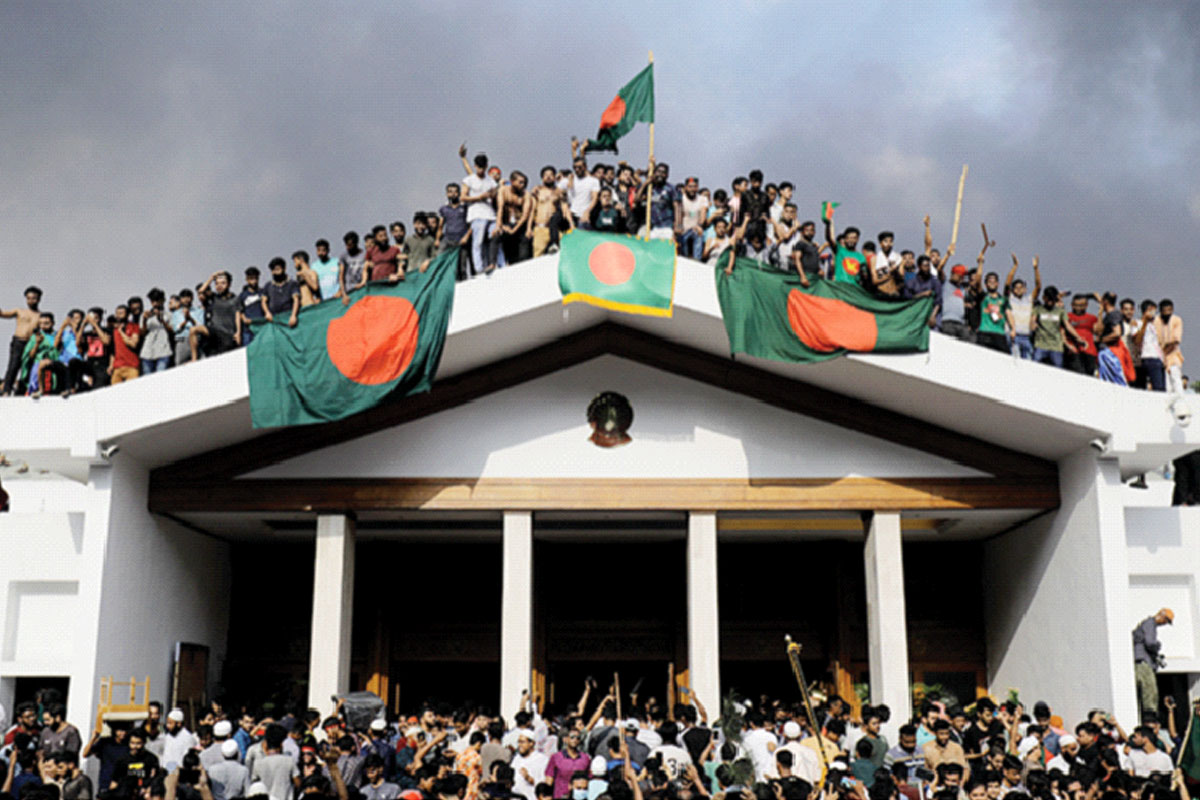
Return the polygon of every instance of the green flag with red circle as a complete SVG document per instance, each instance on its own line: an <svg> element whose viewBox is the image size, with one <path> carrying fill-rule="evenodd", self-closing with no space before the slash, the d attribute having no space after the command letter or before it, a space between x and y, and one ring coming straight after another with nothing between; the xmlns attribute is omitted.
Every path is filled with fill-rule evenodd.
<svg viewBox="0 0 1200 800"><path fill-rule="evenodd" d="M246 352L252 424L256 428L311 424L341 419L371 407L390 396L405 396L430 390L441 356L453 304L458 247L434 257L425 272L409 271L405 280L394 283L376 281L350 293L348 305L337 297L301 310L295 329L281 322L254 321L254 337Z"/></svg>
<svg viewBox="0 0 1200 800"><path fill-rule="evenodd" d="M638 121L653 123L655 114L653 64L651 63L621 89L602 114L600 125L596 138L587 142L587 150L617 152L617 141L629 132Z"/></svg>
<svg viewBox="0 0 1200 800"><path fill-rule="evenodd" d="M629 236L599 233L577 229L565 235L561 241L559 256L559 282L564 304L583 302L600 307L635 314L663 317L672 316L676 261L675 243L670 240L645 240Z"/></svg>
<svg viewBox="0 0 1200 800"><path fill-rule="evenodd" d="M854 284L817 278L806 288L797 274L781 272L750 259L737 258L731 275L724 272L728 262L723 259L715 271L718 297L732 352L779 361L798 363L826 360L852 352L894 353L924 352L928 350L929 324L934 302L932 296L904 301L881 300Z"/></svg>

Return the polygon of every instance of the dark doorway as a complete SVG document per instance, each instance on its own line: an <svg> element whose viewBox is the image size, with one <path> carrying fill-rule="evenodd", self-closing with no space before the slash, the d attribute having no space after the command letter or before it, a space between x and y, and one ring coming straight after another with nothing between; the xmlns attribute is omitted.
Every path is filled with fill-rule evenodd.
<svg viewBox="0 0 1200 800"><path fill-rule="evenodd" d="M33 702L43 706L49 702L56 701L66 704L68 699L69 677L16 677L14 681L14 689L12 719L5 721L6 726L15 722L15 707L24 702Z"/></svg>
<svg viewBox="0 0 1200 800"><path fill-rule="evenodd" d="M563 540L535 541L535 671L544 671L547 708L556 712L575 708L587 676L595 677L601 698L612 682L614 671L620 675L622 693L626 698L640 678L643 682L638 701L652 696L665 703L669 663L682 671L686 657L686 554L683 539L645 541L630 539L581 543Z"/></svg>

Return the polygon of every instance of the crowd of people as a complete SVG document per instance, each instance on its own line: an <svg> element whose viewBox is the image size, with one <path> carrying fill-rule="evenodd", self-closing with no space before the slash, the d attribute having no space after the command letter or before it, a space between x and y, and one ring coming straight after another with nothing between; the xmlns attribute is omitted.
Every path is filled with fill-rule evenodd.
<svg viewBox="0 0 1200 800"><path fill-rule="evenodd" d="M1111 715L1098 709L1070 728L1042 701L1028 715L1018 700L978 699L966 708L924 698L891 743L882 730L893 714L885 705L855 708L837 695L818 696L815 708L780 700L725 698L719 719L712 720L700 700L684 691L686 702L665 705L610 691L602 697L591 680L577 705L560 714L543 716L537 699L523 694L518 712L508 721L482 707L426 702L414 716L387 715L380 700L375 710L349 713L341 703L329 717L303 707L273 715L215 704L198 712L191 731L184 711L152 703L141 722L112 722L86 739L65 719L62 702L24 703L17 707L15 724L4 735L4 800L380 800L889 800L1189 800L1189 777L1177 768L1176 758L1188 734L1171 698L1164 699L1165 725L1152 710L1129 732Z"/></svg>
<svg viewBox="0 0 1200 800"><path fill-rule="evenodd" d="M445 203L437 210L414 213L411 233L402 221L344 234L342 251L336 258L328 240L317 239L312 257L305 249L291 254L291 272L284 257L271 258L266 279L256 265L245 269L240 290L229 271L217 271L201 283L169 295L158 287L115 307L110 315L100 306L71 309L61 320L42 308L42 291L34 285L25 290L25 306L0 312L17 320L0 394L69 395L128 380L249 344L256 320L296 325L300 309L322 301L348 302L349 293L372 281L400 281L423 272L436 255L459 246L458 278L463 280L557 250L561 235L577 228L674 240L681 256L733 269L733 253L796 275L803 284L822 279L855 283L876 296L893 299L934 298L929 326L948 335L992 349L1121 384L1179 395L1188 390L1181 351L1183 324L1170 299L1136 301L1110 292L1076 293L1043 284L1037 256L1032 259L1033 288L1018 276L1017 256L1002 283L998 272L984 272L987 240L973 268L954 262L955 245L935 249L927 216L922 252L895 247L895 233L885 230L869 242L855 226L836 231L832 213L823 213L820 239L815 221L800 218L792 182L766 183L760 169L734 179L728 190L703 188L694 175L672 184L668 164L651 161L644 171L625 163L588 163L585 147L571 140L571 168L542 167L535 185L518 169L505 176L482 152L468 162L465 142L458 154L466 176L445 186Z"/></svg>

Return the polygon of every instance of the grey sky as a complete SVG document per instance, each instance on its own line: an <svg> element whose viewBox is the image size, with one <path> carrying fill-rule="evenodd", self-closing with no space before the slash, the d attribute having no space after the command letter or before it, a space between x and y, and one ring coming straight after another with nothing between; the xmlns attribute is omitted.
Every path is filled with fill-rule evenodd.
<svg viewBox="0 0 1200 800"><path fill-rule="evenodd" d="M692 173L713 189L758 166L770 181L793 180L802 217L816 217L821 199L839 200L838 224L898 231L898 247L919 248L921 215L932 213L938 246L948 238L959 169L970 163L959 259L971 264L984 220L999 245L988 267L1004 272L1015 249L1029 278L1028 257L1039 252L1046 281L1072 290L1113 290L1136 298L1172 296L1185 319L1200 319L1195 246L1200 229L1200 4L866 3L564 3L102 3L8 2L0 5L0 232L0 306L16 305L26 282L43 285L49 310L96 304L109 308L158 284L171 293L219 269L240 270L315 242L440 205L444 183L463 177L454 150L463 139L507 171L568 163L570 135L590 136L613 93L656 51L657 153L678 180ZM641 125L623 142L621 158L644 161L647 134Z"/></svg>

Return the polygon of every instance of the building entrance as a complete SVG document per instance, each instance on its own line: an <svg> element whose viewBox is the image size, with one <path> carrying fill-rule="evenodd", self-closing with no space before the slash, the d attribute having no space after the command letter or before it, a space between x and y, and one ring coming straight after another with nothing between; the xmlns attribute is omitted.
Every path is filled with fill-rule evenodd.
<svg viewBox="0 0 1200 800"><path fill-rule="evenodd" d="M629 539L581 543L559 540L535 541L534 691L544 697L550 710L563 711L575 708L588 675L596 680L591 706L611 686L614 671L619 674L625 697L639 679L643 681L638 700L653 696L665 703L668 665L674 664L676 672L686 669L686 555L683 540L642 541Z"/></svg>

